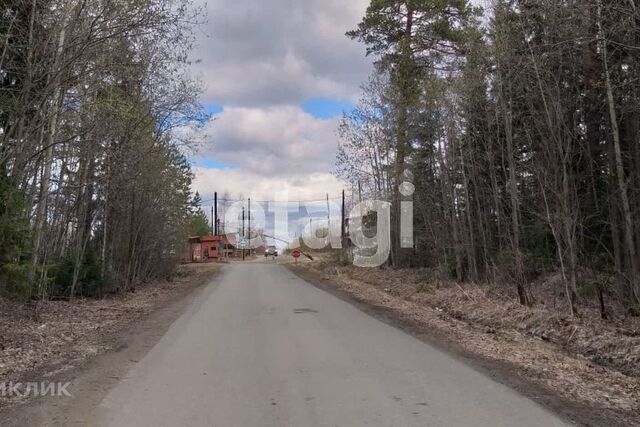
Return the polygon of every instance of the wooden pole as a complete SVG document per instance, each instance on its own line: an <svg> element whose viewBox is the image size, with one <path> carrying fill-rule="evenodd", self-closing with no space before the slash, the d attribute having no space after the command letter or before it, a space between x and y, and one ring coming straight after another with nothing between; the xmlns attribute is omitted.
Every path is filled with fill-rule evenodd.
<svg viewBox="0 0 640 427"><path fill-rule="evenodd" d="M245 235L245 209L243 206L242 211L242 239L244 239ZM245 250L243 246L242 251L242 256L243 262L245 259Z"/></svg>
<svg viewBox="0 0 640 427"><path fill-rule="evenodd" d="M218 235L219 234L218 221L218 194L216 191L214 194L214 235Z"/></svg>
<svg viewBox="0 0 640 427"><path fill-rule="evenodd" d="M331 226L330 220L330 216L331 212L330 211L329 199L329 195L327 192L326 196L327 206L327 219L328 223L327 228L327 239L330 239L331 232L330 228Z"/></svg>
<svg viewBox="0 0 640 427"><path fill-rule="evenodd" d="M345 233L345 191L343 188L342 193L342 199L341 220L341 238L344 245Z"/></svg>

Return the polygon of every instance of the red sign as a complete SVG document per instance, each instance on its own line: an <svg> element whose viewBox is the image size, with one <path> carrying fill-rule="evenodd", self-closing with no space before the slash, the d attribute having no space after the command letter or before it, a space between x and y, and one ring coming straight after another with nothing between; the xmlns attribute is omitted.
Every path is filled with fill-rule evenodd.
<svg viewBox="0 0 640 427"><path fill-rule="evenodd" d="M297 259L298 258L301 256L301 251L299 249L295 249L294 251L293 249L292 256Z"/></svg>

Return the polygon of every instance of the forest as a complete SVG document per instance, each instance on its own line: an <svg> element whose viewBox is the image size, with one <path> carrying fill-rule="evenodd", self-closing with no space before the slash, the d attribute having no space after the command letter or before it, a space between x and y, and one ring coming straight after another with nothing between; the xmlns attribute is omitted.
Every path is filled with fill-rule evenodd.
<svg viewBox="0 0 640 427"><path fill-rule="evenodd" d="M197 99L202 87L187 74L187 55L194 41L192 33L199 12L186 0L106 0L84 1L58 0L5 0L0 9L0 296L22 301L51 298L69 298L129 290L145 281L170 277L182 255L183 243L191 224L203 222L196 195L191 194L192 171L185 154L188 142L177 139L171 131L178 126L207 119Z"/></svg>
<svg viewBox="0 0 640 427"><path fill-rule="evenodd" d="M372 0L360 24L346 35L364 44L376 65L356 109L344 116L339 131L341 139L336 172L366 196L392 202L392 266L432 268L459 282L498 283L508 287L523 306L537 303L530 282L544 272L558 272L568 314L579 315L583 303L600 305L602 317L607 318L606 302L613 301L631 315L640 315L640 271L638 253L640 238L640 90L640 5L634 0L491 0L482 5L465 0ZM415 248L401 249L399 230L401 195L397 188L408 179L415 187ZM585 280L585 270L607 280Z"/></svg>

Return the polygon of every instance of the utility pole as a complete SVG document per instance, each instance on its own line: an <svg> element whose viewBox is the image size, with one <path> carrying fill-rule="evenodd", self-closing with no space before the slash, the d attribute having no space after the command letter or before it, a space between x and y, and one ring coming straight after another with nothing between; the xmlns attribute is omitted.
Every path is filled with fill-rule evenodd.
<svg viewBox="0 0 640 427"><path fill-rule="evenodd" d="M219 225L218 216L218 194L216 191L214 194L214 216L215 220L214 225L215 223L214 230L214 235L219 235L219 230L218 223Z"/></svg>
<svg viewBox="0 0 640 427"><path fill-rule="evenodd" d="M214 235L215 235L215 230L214 232L215 225L214 227L215 222L214 217L214 208L212 205L211 210L211 234Z"/></svg>
<svg viewBox="0 0 640 427"><path fill-rule="evenodd" d="M346 227L347 227L346 210L345 190L343 188L342 195L342 201L341 224L341 248L343 261L348 261L348 241Z"/></svg>
<svg viewBox="0 0 640 427"><path fill-rule="evenodd" d="M251 200L249 197L248 202L248 232L249 252L250 257L251 255L251 243L250 245L251 239Z"/></svg>
<svg viewBox="0 0 640 427"><path fill-rule="evenodd" d="M343 188L342 193L342 199L341 220L341 238L344 245L345 235L345 191Z"/></svg>
<svg viewBox="0 0 640 427"><path fill-rule="evenodd" d="M243 206L242 211L242 239L246 238L245 237L245 209ZM243 262L245 259L245 250L243 246L242 251L242 256Z"/></svg>
<svg viewBox="0 0 640 427"><path fill-rule="evenodd" d="M327 204L327 219L328 223L327 228L327 238L330 239L331 231L330 229L331 225L330 220L330 216L331 212L330 211L329 199L329 195L327 192L326 196Z"/></svg>

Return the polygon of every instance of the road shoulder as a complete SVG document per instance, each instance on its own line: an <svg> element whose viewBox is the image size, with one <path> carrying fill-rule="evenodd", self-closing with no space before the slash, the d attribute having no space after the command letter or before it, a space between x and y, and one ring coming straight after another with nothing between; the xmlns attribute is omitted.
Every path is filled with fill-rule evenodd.
<svg viewBox="0 0 640 427"><path fill-rule="evenodd" d="M568 421L580 425L602 425L617 426L640 425L640 419L637 412L598 407L575 399L570 399L563 393L550 387L525 365L506 360L497 355L489 354L476 347L470 345L464 337L483 333L469 327L464 322L460 322L430 308L414 304L363 283L346 282L314 269L310 263L299 264L285 264L294 274L316 287L329 293L351 304L362 311L382 321L407 333L424 342L448 353L487 376L513 389L524 396L533 400ZM491 333L488 337L482 336L480 340L500 340L499 334ZM520 347L523 353L527 352L527 347ZM512 342L512 337L501 337ZM509 342L511 346L523 343Z"/></svg>
<svg viewBox="0 0 640 427"><path fill-rule="evenodd" d="M200 301L203 294L211 291L221 273L220 269L209 269L180 281L180 286L173 288L141 313L98 333L92 341L101 348L100 352L79 360L75 359L71 362L56 362L46 363L34 370L21 373L20 382L33 382L70 383L68 390L73 397L59 396L36 397L25 401L13 402L0 411L0 424L9 426L18 425L89 425L92 411L106 395L155 345L175 321L190 307Z"/></svg>

